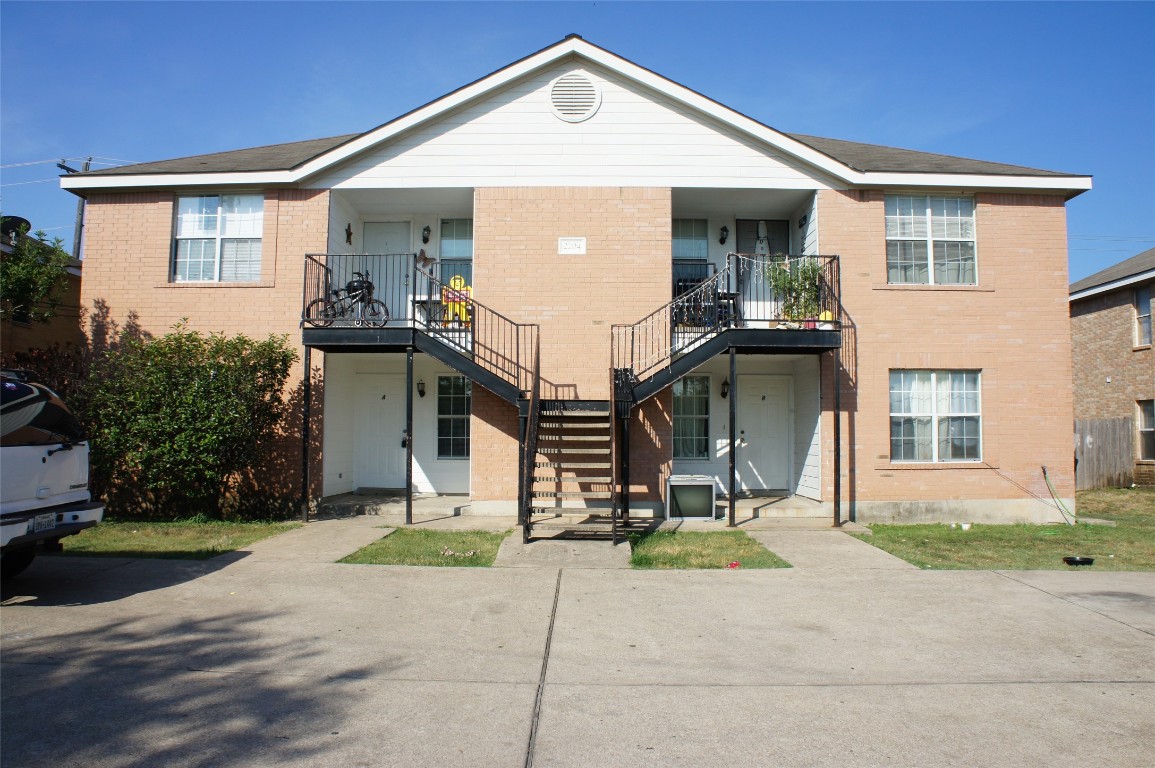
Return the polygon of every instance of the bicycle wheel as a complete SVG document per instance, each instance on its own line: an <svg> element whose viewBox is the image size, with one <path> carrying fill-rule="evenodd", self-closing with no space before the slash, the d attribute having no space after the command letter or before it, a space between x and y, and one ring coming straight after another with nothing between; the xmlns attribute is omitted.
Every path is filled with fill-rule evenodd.
<svg viewBox="0 0 1155 768"><path fill-rule="evenodd" d="M317 327L328 327L332 325L336 314L335 308L333 304L324 299L316 299L308 304L305 313L305 321L311 325Z"/></svg>
<svg viewBox="0 0 1155 768"><path fill-rule="evenodd" d="M364 307L363 314L363 321L366 326L374 328L381 328L385 326L390 318L389 310L385 304L378 300L372 300Z"/></svg>

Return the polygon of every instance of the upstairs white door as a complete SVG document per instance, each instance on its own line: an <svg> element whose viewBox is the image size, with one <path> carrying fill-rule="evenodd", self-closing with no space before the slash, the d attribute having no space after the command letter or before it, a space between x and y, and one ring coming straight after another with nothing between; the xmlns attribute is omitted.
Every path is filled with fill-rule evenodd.
<svg viewBox="0 0 1155 768"><path fill-rule="evenodd" d="M410 222L368 222L363 225L364 253L375 255L409 254L413 252L413 247ZM392 319L408 318L411 304L411 297L402 295L402 288L395 286L387 286L386 282L399 277L397 275L374 275L373 280L376 286L376 298L384 302L388 307Z"/></svg>
<svg viewBox="0 0 1155 768"><path fill-rule="evenodd" d="M791 416L791 390L789 377L769 375L739 375L738 379L737 438L736 467L741 490L783 490L790 492L792 431Z"/></svg>
<svg viewBox="0 0 1155 768"><path fill-rule="evenodd" d="M405 423L405 376L390 374L356 374L356 410L354 419L355 471L354 488L404 488L406 450L403 446Z"/></svg>

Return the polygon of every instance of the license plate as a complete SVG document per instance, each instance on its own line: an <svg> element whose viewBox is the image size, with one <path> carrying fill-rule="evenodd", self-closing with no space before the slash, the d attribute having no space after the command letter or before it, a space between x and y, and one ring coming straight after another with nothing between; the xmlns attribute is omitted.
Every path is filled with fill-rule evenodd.
<svg viewBox="0 0 1155 768"><path fill-rule="evenodd" d="M33 531L37 532L54 529L56 525L56 514L54 513L38 515L34 518L34 527Z"/></svg>

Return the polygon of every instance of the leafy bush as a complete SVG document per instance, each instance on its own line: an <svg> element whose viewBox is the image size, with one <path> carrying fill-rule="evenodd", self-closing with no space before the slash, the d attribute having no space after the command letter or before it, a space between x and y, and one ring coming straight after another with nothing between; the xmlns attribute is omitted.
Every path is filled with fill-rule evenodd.
<svg viewBox="0 0 1155 768"><path fill-rule="evenodd" d="M17 237L11 251L0 260L0 318L22 317L34 322L46 322L53 318L66 287L67 268L71 259L59 239L48 240L43 232L37 231L32 237L22 233Z"/></svg>
<svg viewBox="0 0 1155 768"><path fill-rule="evenodd" d="M135 498L138 515L154 508L168 518L199 514L222 517L230 484L253 466L262 454L263 443L273 439L288 408L283 394L289 371L297 356L283 336L256 341L244 336L205 335L177 325L172 332L156 338L125 336L93 359L74 406L88 429L92 445L91 464L94 491L110 498Z"/></svg>

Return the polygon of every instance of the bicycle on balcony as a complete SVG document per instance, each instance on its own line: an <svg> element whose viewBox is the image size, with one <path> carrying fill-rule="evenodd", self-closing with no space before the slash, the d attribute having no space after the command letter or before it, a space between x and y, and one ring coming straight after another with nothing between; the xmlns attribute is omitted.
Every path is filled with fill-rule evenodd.
<svg viewBox="0 0 1155 768"><path fill-rule="evenodd" d="M304 321L315 327L328 327L338 322L343 324L349 323L356 327L383 328L390 319L388 307L382 302L373 298L374 286L370 279L370 272L365 272L353 272L354 279L350 280L344 288L330 289L327 296L310 302L306 308Z"/></svg>

